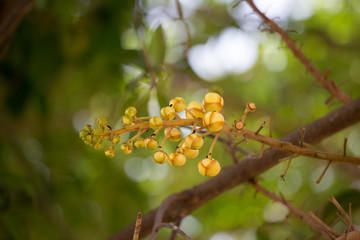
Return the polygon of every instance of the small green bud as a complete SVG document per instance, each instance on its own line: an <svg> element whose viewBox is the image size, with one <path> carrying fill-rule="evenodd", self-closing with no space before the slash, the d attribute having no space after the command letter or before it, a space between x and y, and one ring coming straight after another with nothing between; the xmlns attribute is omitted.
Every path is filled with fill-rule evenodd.
<svg viewBox="0 0 360 240"><path fill-rule="evenodd" d="M131 117L127 115L126 115L122 117L122 122L123 126L129 126L134 124L132 117Z"/></svg>
<svg viewBox="0 0 360 240"><path fill-rule="evenodd" d="M120 142L120 140L121 140L119 135L117 135L113 137L112 142L114 144L116 144Z"/></svg>
<svg viewBox="0 0 360 240"><path fill-rule="evenodd" d="M124 154L129 154L133 151L133 147L132 143L125 143L121 144L121 149Z"/></svg>
<svg viewBox="0 0 360 240"><path fill-rule="evenodd" d="M143 138L139 138L134 141L134 146L137 148L144 148L145 146L145 140Z"/></svg>
<svg viewBox="0 0 360 240"><path fill-rule="evenodd" d="M150 138L146 138L145 141L145 147L150 150L154 150L158 148L159 144L156 138L154 137L148 137Z"/></svg>
<svg viewBox="0 0 360 240"><path fill-rule="evenodd" d="M132 117L134 117L136 115L137 111L135 107L128 107L125 111L125 115Z"/></svg>
<svg viewBox="0 0 360 240"><path fill-rule="evenodd" d="M114 148L114 145L110 145L109 147L105 149L105 155L110 158L113 158L114 157L116 152Z"/></svg>

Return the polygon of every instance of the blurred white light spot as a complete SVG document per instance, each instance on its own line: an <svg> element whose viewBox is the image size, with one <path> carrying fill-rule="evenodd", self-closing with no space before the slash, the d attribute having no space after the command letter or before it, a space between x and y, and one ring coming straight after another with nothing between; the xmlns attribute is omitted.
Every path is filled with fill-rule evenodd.
<svg viewBox="0 0 360 240"><path fill-rule="evenodd" d="M134 80L140 76L144 71L139 67L135 65L130 65L131 64L127 65L122 65L123 71L123 76L126 83L128 83Z"/></svg>
<svg viewBox="0 0 360 240"><path fill-rule="evenodd" d="M282 194L286 195L290 195L296 193L302 185L303 180L302 177L301 172L295 169L290 169L285 177L286 180L284 181L279 181L278 184L279 189Z"/></svg>
<svg viewBox="0 0 360 240"><path fill-rule="evenodd" d="M289 212L288 208L282 204L278 202L270 202L265 206L263 216L264 214L264 220L267 222L274 223L284 221Z"/></svg>
<svg viewBox="0 0 360 240"><path fill-rule="evenodd" d="M195 238L200 235L203 229L202 225L200 221L194 217L190 215L186 216L181 222L181 224L180 228L185 232L192 238Z"/></svg>
<svg viewBox="0 0 360 240"><path fill-rule="evenodd" d="M150 93L150 97L149 98L147 107L148 109L148 113L150 117L160 116L160 106L158 101L156 88L152 88Z"/></svg>
<svg viewBox="0 0 360 240"><path fill-rule="evenodd" d="M138 157L134 157L127 160L124 165L125 172L128 177L134 181L139 182L146 180L150 175L150 164L148 163L148 159L146 159Z"/></svg>
<svg viewBox="0 0 360 240"><path fill-rule="evenodd" d="M334 171L332 167L333 166L330 166L319 184L316 183L326 164L323 164L323 166L319 167L312 172L310 177L309 180L311 189L316 193L319 193L326 190L327 189L333 184L334 180Z"/></svg>
<svg viewBox="0 0 360 240"><path fill-rule="evenodd" d="M135 29L131 28L122 33L121 40L121 44L124 49L134 50L135 49L140 49L141 47L141 45Z"/></svg>
<svg viewBox="0 0 360 240"><path fill-rule="evenodd" d="M269 44L265 49L263 55L263 61L268 69L269 70L273 72L282 72L280 71L286 70L285 69L287 65L287 57L285 52L281 50L280 50L273 44Z"/></svg>
<svg viewBox="0 0 360 240"><path fill-rule="evenodd" d="M84 128L84 126L90 122L92 115L90 111L91 110L85 109L80 109L82 110L78 110L73 116L72 120L73 126L78 132L82 129Z"/></svg>
<svg viewBox="0 0 360 240"><path fill-rule="evenodd" d="M360 190L360 179L358 180L357 180L351 183L350 188Z"/></svg>
<svg viewBox="0 0 360 240"><path fill-rule="evenodd" d="M246 34L241 30L234 28L228 28L221 32L218 38L211 38L204 44L194 46L189 51L189 61L190 65L197 75L207 80L212 81L224 76L227 74L240 74L249 70L255 63L258 57L258 41L257 39Z"/></svg>
<svg viewBox="0 0 360 240"><path fill-rule="evenodd" d="M149 178L150 179L154 181L162 180L166 178L168 173L168 164L157 164L153 163L151 167L151 170ZM170 184L172 181L169 179L167 179L168 183ZM151 159L147 159L148 161L152 161L152 157Z"/></svg>
<svg viewBox="0 0 360 240"><path fill-rule="evenodd" d="M314 6L313 6L311 1L309 0L294 0L294 4L293 2L292 7L291 17L295 20L299 21L308 19L309 18L313 15L314 11Z"/></svg>
<svg viewBox="0 0 360 240"><path fill-rule="evenodd" d="M209 240L236 240L229 234L224 232L220 232L218 233L217 233L211 236Z"/></svg>
<svg viewBox="0 0 360 240"><path fill-rule="evenodd" d="M30 138L28 139L27 139L24 145L24 154L27 160L33 163L37 163L42 158L43 154L43 150L42 146L39 141L35 140L37 139Z"/></svg>
<svg viewBox="0 0 360 240"><path fill-rule="evenodd" d="M348 136L348 146L351 152L352 152L356 155L360 155L360 149L359 145L360 139L360 128L355 128L357 129L352 130Z"/></svg>

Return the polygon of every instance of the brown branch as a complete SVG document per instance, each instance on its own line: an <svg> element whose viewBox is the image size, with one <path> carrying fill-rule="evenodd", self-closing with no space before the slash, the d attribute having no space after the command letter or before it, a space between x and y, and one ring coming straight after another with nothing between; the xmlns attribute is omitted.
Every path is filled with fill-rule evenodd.
<svg viewBox="0 0 360 240"><path fill-rule="evenodd" d="M170 204L165 213L162 220L164 222L170 222L179 218L179 216L186 216L210 200L223 193L230 190L239 185L251 179L264 172L279 163L279 159L285 158L291 154L277 149L271 149L263 154L262 158L248 158L235 165L232 166L215 177L210 179L199 185L175 194L177 199ZM306 135L304 141L310 144L315 144L332 135L348 127L360 122L360 98L349 103L317 120L306 125ZM158 209L154 209L143 217L142 230L140 236L144 237L151 233ZM125 240L130 239L134 230L135 223L133 223L110 238L113 240ZM299 130L291 133L281 140L293 143L298 143L302 132Z"/></svg>
<svg viewBox="0 0 360 240"><path fill-rule="evenodd" d="M31 10L35 4L36 0L8 0L1 3L0 18L0 62L4 58L8 49L10 45L11 39L15 32L18 26L22 20Z"/></svg>
<svg viewBox="0 0 360 240"><path fill-rule="evenodd" d="M324 88L328 90L331 94L333 96L339 99L342 103L347 103L351 101L351 97L348 96L340 90L332 80L330 81L318 70L304 54L296 44L290 37L288 33L279 27L274 21L270 19L262 12L258 9L252 0L245 0L257 14L270 26L271 30L276 32L280 35L282 39L293 53L313 76L318 82L322 84Z"/></svg>
<svg viewBox="0 0 360 240"><path fill-rule="evenodd" d="M304 214L302 211L297 208L284 198L277 195L269 191L265 188L261 186L258 182L252 182L253 186L255 187L257 191L276 201L281 203L287 207L294 215L302 220L310 226L310 228L321 233L324 236L330 239L333 239L340 236L340 234L336 232L329 227L319 219L313 214L310 211L308 214Z"/></svg>
<svg viewBox="0 0 360 240"><path fill-rule="evenodd" d="M162 227L170 228L171 229L175 232L183 237L187 240L191 240L191 238L177 226L170 224L166 223L162 223L158 225L157 230Z"/></svg>
<svg viewBox="0 0 360 240"><path fill-rule="evenodd" d="M140 213L139 211L136 221L135 228L133 238L133 240L138 240L139 238L140 233L141 229L142 215L141 211Z"/></svg>

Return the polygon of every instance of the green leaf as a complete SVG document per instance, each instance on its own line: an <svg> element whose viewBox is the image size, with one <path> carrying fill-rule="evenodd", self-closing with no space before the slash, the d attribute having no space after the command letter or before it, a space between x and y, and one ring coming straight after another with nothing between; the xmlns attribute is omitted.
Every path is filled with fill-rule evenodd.
<svg viewBox="0 0 360 240"><path fill-rule="evenodd" d="M163 30L160 24L154 32L149 46L149 55L150 61L153 67L157 68L161 66L163 64L165 56L166 49L166 45Z"/></svg>

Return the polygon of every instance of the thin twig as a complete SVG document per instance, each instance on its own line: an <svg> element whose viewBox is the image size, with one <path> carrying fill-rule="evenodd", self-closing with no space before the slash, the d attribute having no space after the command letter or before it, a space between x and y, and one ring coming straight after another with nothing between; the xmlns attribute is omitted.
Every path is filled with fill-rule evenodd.
<svg viewBox="0 0 360 240"><path fill-rule="evenodd" d="M288 33L282 29L272 20L267 17L264 13L259 10L252 0L246 0L253 10L270 26L271 30L276 32L280 35L282 39L293 53L300 61L305 67L314 77L316 80L322 84L324 88L328 90L331 94L333 96L337 98L344 103L348 103L351 101L351 97L348 96L339 89L333 81L329 81L311 62L304 54L296 44L290 37Z"/></svg>
<svg viewBox="0 0 360 240"><path fill-rule="evenodd" d="M191 47L191 39L190 30L188 25L183 16L183 13L181 5L179 1L180 0L176 0L177 11L178 11L180 21L182 22L185 28L186 37L186 47L185 56L187 56L188 51Z"/></svg>
<svg viewBox="0 0 360 240"><path fill-rule="evenodd" d="M285 177L289 168L294 155L291 155L290 158L291 159L289 159L283 174L280 176L280 179L283 181L285 181Z"/></svg>
<svg viewBox="0 0 360 240"><path fill-rule="evenodd" d="M258 182L253 181L252 183L255 188L259 192L276 201L281 203L287 207L294 215L302 220L309 225L312 229L317 231L319 232L324 236L330 239L334 239L331 237L337 237L341 235L330 228L313 214L312 212L307 213L309 214L304 214L302 211L297 208L284 198L277 195L269 191L258 183Z"/></svg>
<svg viewBox="0 0 360 240"><path fill-rule="evenodd" d="M331 196L329 200L335 205L340 212L345 218L348 223L350 228L351 228L352 231L355 231L356 230L352 221L348 214L346 212L338 202L335 198L334 196Z"/></svg>
<svg viewBox="0 0 360 240"><path fill-rule="evenodd" d="M323 177L328 169L332 162L333 161L328 161L327 165L326 166L320 175L317 181L316 182L318 185L320 183Z"/></svg>
<svg viewBox="0 0 360 240"><path fill-rule="evenodd" d="M177 228L176 230L173 229L172 233L169 239L170 240L175 240L177 236L178 232L177 229L181 230L179 229L182 219L183 218L181 218L177 219L174 223L174 227L178 227Z"/></svg>
<svg viewBox="0 0 360 240"><path fill-rule="evenodd" d="M137 218L134 232L133 239L134 240L138 240L139 238L140 233L141 229L142 218L142 214L140 211L137 216Z"/></svg>
<svg viewBox="0 0 360 240"><path fill-rule="evenodd" d="M157 226L157 230L159 230L159 228L163 227L172 229L174 231L178 234L185 238L187 240L191 240L191 238L177 226L167 223L161 223Z"/></svg>

